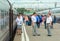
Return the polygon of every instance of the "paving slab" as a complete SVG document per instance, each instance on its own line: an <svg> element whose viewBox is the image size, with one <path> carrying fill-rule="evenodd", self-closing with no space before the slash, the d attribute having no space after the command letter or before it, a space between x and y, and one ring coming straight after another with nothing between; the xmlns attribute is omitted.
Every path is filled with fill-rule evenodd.
<svg viewBox="0 0 60 41"><path fill-rule="evenodd" d="M30 40L31 41L60 41L60 24L57 23L52 26L55 28L51 29L52 32L52 36L51 37L47 36L47 31L48 30L44 29L44 25L40 25L42 26L37 30L39 30L40 36L32 36L32 26L26 26L26 31L27 29L28 36Z"/></svg>

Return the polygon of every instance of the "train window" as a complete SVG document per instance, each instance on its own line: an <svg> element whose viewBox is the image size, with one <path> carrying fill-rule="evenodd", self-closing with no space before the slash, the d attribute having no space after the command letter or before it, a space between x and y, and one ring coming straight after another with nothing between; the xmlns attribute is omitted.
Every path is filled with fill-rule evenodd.
<svg viewBox="0 0 60 41"><path fill-rule="evenodd" d="M0 13L0 35L1 33L0 38L2 37L4 33L6 33L9 28L9 16L7 15L7 11L1 10Z"/></svg>
<svg viewBox="0 0 60 41"><path fill-rule="evenodd" d="M1 10L0 12L0 20L1 18ZM1 20L0 22L0 30L1 28Z"/></svg>
<svg viewBox="0 0 60 41"><path fill-rule="evenodd" d="M1 18L1 10L0 12L0 20Z"/></svg>
<svg viewBox="0 0 60 41"><path fill-rule="evenodd" d="M3 41L1 40L6 41L2 39L5 39L6 37L10 38L7 36L9 36L8 32L9 34L9 16L8 12L9 14L9 9L10 7L8 2L6 1L8 0L1 0L0 3L0 41ZM6 6L5 7L5 5L6 5Z"/></svg>

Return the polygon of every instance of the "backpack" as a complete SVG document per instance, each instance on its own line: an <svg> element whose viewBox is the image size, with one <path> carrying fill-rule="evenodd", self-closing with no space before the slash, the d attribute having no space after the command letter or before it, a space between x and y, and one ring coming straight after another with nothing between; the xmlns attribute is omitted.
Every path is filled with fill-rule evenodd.
<svg viewBox="0 0 60 41"><path fill-rule="evenodd" d="M28 22L28 26L31 26L31 18L32 17L28 16L29 21Z"/></svg>
<svg viewBox="0 0 60 41"><path fill-rule="evenodd" d="M42 21L42 17L40 15L40 24Z"/></svg>
<svg viewBox="0 0 60 41"><path fill-rule="evenodd" d="M40 20L38 16L36 16L36 20L38 21L35 22L39 23Z"/></svg>

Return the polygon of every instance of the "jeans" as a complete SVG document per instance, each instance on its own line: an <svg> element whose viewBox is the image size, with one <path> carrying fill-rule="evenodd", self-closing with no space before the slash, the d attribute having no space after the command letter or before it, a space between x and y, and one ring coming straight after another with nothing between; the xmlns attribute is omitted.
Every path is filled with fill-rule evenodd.
<svg viewBox="0 0 60 41"><path fill-rule="evenodd" d="M51 36L51 26L48 22L47 24L47 27L46 28L49 36L50 34Z"/></svg>
<svg viewBox="0 0 60 41"><path fill-rule="evenodd" d="M38 34L38 30L37 25L38 24L34 23L33 30L33 35L37 35Z"/></svg>
<svg viewBox="0 0 60 41"><path fill-rule="evenodd" d="M44 23L45 28L46 30L46 20Z"/></svg>
<svg viewBox="0 0 60 41"><path fill-rule="evenodd" d="M28 21L26 21L26 25L28 25Z"/></svg>
<svg viewBox="0 0 60 41"><path fill-rule="evenodd" d="M40 23L36 22L38 28L40 28Z"/></svg>

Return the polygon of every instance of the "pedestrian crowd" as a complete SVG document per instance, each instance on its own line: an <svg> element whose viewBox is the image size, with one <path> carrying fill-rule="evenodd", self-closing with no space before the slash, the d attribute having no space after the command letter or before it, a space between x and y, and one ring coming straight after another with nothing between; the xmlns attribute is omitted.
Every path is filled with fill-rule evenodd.
<svg viewBox="0 0 60 41"><path fill-rule="evenodd" d="M47 15L39 15L35 12L31 15L22 15L22 13L20 13L18 14L16 19L17 29L17 34L21 35L22 31L22 29L23 23L29 26L32 26L32 30L33 28L32 32L33 36L37 36L35 35L40 36L38 29L39 27L40 29L41 24L44 24L44 28L47 30L48 36L52 36L52 35L51 31L52 33L51 29L53 29L53 23L56 23L56 16L54 14L54 18L53 20L50 10Z"/></svg>

